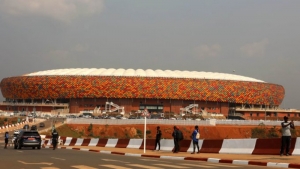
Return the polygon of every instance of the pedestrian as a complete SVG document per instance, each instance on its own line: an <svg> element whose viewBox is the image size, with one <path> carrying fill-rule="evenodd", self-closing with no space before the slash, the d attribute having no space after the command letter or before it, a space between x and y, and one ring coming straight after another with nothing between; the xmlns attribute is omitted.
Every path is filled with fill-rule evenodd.
<svg viewBox="0 0 300 169"><path fill-rule="evenodd" d="M192 136L193 148L193 152L190 154L195 154L195 150L197 146L197 154L200 153L199 148L198 139L199 141L200 135L199 130L197 125L196 124L195 129L193 132L191 138Z"/></svg>
<svg viewBox="0 0 300 169"><path fill-rule="evenodd" d="M174 146L173 153L178 153L179 151L179 138L178 129L175 125L174 128L172 129L174 129L172 134L174 141Z"/></svg>
<svg viewBox="0 0 300 169"><path fill-rule="evenodd" d="M178 139L178 153L180 151L181 143L181 142L184 138L183 134L181 130L180 131L178 126L176 126L177 131L178 135L177 137Z"/></svg>
<svg viewBox="0 0 300 169"><path fill-rule="evenodd" d="M291 133L290 128L295 129L293 120L290 121L292 122L288 122L288 117L286 116L284 116L284 120L281 124L282 129L281 146L280 155L281 157L284 153L284 150L285 148L286 156L289 156L290 154L289 149L290 151L291 137Z"/></svg>
<svg viewBox="0 0 300 169"><path fill-rule="evenodd" d="M52 133L52 140L53 150L55 150L57 146L58 142L59 135L57 131L56 130L55 128Z"/></svg>
<svg viewBox="0 0 300 169"><path fill-rule="evenodd" d="M161 134L160 126L157 126L156 138L154 152L156 150L157 144L158 146L158 151L160 151L160 141L162 133Z"/></svg>
<svg viewBox="0 0 300 169"><path fill-rule="evenodd" d="M6 149L8 144L9 134L8 132L5 132L4 139L5 137L5 144L4 148Z"/></svg>

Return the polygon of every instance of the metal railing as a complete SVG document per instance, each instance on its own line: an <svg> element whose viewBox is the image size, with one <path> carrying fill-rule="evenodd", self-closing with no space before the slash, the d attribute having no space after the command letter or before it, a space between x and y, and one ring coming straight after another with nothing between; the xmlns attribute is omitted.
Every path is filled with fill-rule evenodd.
<svg viewBox="0 0 300 169"><path fill-rule="evenodd" d="M270 126L280 126L282 121L277 121L265 120L267 121L263 120L217 120L216 123L218 125L235 125L248 126L246 125L253 126L263 125ZM300 125L300 122L298 121L294 121L294 123L297 127L298 126Z"/></svg>
<svg viewBox="0 0 300 169"><path fill-rule="evenodd" d="M198 121L196 120L182 120L154 119L147 119L147 124L168 125L189 125L194 126L192 125L205 126L226 125L230 125L251 126L257 126L261 125L270 126L280 126L282 121L274 121L266 120L268 121L260 120L215 120L217 119L203 120ZM144 124L144 119L95 119L75 118L68 118L66 121L67 124L89 124L110 125L121 125L140 124ZM299 126L300 125L300 121L294 121L295 126Z"/></svg>
<svg viewBox="0 0 300 169"><path fill-rule="evenodd" d="M68 118L66 121L67 124L90 124L109 125L121 125L140 124L144 124L144 119L93 119L75 118ZM147 119L147 124L168 125L189 125L208 126L213 126L215 125L215 121L214 119L210 120L203 120L199 121L195 120L178 120L154 119Z"/></svg>

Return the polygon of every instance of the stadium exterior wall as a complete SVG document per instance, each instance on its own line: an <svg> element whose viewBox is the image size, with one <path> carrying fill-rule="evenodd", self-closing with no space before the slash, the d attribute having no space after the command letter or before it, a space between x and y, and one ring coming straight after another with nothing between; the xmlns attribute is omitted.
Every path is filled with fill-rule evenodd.
<svg viewBox="0 0 300 169"><path fill-rule="evenodd" d="M239 81L223 80L195 79L184 78L138 77L110 76L19 76L15 77L4 78L1 82L1 91L4 97L10 99L58 99L63 98L70 99L83 98L138 99L160 99L198 101L224 103L234 103L260 105L269 105L278 106L282 102L285 93L284 88L280 85L267 83Z"/></svg>

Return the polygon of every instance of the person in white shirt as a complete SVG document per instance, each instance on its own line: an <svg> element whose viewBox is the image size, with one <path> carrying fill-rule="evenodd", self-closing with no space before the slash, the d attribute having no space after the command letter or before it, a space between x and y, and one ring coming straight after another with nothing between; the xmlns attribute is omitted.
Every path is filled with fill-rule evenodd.
<svg viewBox="0 0 300 169"><path fill-rule="evenodd" d="M284 116L284 120L281 124L282 128L282 132L281 145L280 155L281 157L284 153L284 150L285 148L286 156L289 156L290 154L289 149L290 151L291 137L291 133L290 128L295 129L293 120L290 122L288 122L288 117L286 116Z"/></svg>

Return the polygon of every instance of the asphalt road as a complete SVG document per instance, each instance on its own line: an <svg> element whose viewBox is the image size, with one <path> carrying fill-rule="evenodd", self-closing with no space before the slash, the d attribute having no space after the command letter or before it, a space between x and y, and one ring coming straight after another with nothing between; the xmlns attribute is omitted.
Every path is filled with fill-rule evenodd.
<svg viewBox="0 0 300 169"><path fill-rule="evenodd" d="M153 158L137 157L126 156L120 155L115 155L91 152L61 149L54 150L47 148L43 148L40 150L28 148L24 148L24 147L20 150L16 150L12 147L8 147L8 149L3 149L4 145L4 133L0 133L0 158L1 168L18 169L88 169L156 169L168 169L172 168L176 169L192 169L196 168L223 169L241 169L239 168L248 169L260 169L265 168L272 169L271 167L251 166L237 165L221 163L212 163L200 161L188 161L164 159ZM51 127L51 119L45 122L46 126L43 128L39 128L39 125L37 124L39 131ZM10 136L12 136L12 132L10 132Z"/></svg>
<svg viewBox="0 0 300 169"><path fill-rule="evenodd" d="M0 156L1 168L18 169L112 169L159 169L171 169L169 168L182 169L207 168L212 169L254 169L252 168L260 169L264 168L273 169L270 167L250 166L238 165L219 163L213 163L198 161L184 161L180 160L160 159L155 158L135 157L120 155L115 155L91 152L90 152L62 149L53 150L48 148L43 148L40 150L28 148L23 148L20 150L14 150L12 146L7 149L0 149ZM3 142L1 142L0 146L3 147Z"/></svg>

